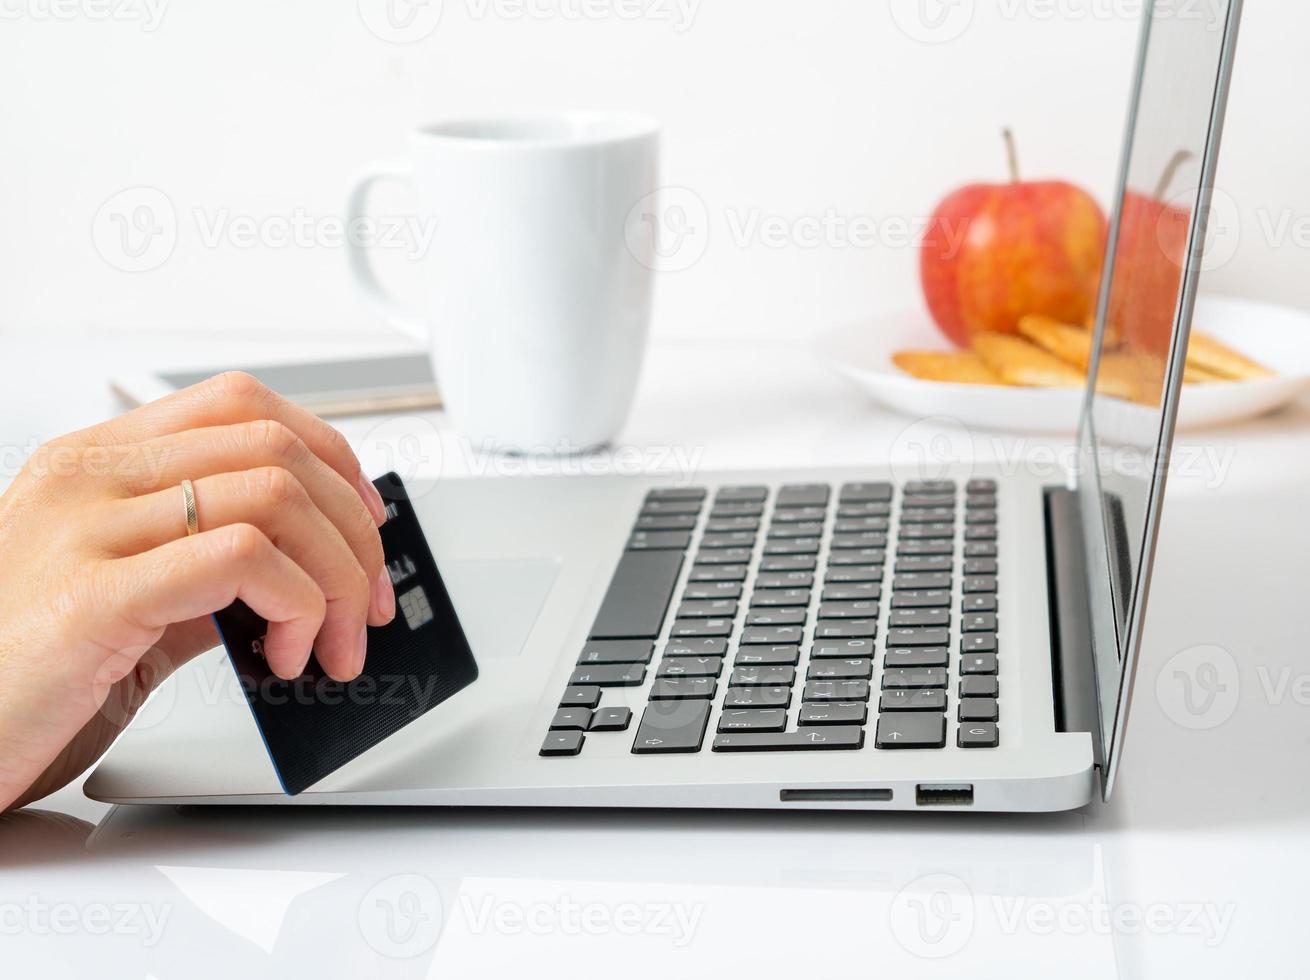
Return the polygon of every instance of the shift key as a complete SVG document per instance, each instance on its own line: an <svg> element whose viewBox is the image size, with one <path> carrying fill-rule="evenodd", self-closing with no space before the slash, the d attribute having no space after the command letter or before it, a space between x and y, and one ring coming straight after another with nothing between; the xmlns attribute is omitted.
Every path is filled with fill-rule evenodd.
<svg viewBox="0 0 1310 980"><path fill-rule="evenodd" d="M632 747L633 754L692 753L699 750L706 730L711 709L710 701L698 700L694 701L660 701L650 703L645 710Z"/></svg>

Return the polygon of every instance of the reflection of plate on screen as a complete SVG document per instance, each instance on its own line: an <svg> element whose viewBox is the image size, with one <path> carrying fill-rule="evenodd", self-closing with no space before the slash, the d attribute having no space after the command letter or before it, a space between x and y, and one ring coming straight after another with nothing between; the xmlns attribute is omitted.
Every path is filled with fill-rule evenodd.
<svg viewBox="0 0 1310 980"><path fill-rule="evenodd" d="M1083 398L1082 390L1059 390L970 385L925 381L908 376L892 364L891 355L900 349L952 349L923 313L914 312L865 320L824 333L818 342L820 355L837 371L857 382L878 402L895 411L918 417L949 416L983 428L1069 433L1075 432ZM1205 296L1198 301L1194 328L1210 334L1251 357L1279 371L1279 377L1267 380L1186 386L1182 397L1178 423L1181 429L1194 429L1253 418L1278 409L1310 390L1310 313L1237 298Z"/></svg>

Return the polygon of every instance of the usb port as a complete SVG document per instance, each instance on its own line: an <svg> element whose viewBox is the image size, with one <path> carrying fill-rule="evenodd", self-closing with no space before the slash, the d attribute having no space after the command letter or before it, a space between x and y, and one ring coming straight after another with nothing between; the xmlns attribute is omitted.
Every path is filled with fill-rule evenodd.
<svg viewBox="0 0 1310 980"><path fill-rule="evenodd" d="M916 788L916 806L972 806L974 793L972 784L918 784Z"/></svg>

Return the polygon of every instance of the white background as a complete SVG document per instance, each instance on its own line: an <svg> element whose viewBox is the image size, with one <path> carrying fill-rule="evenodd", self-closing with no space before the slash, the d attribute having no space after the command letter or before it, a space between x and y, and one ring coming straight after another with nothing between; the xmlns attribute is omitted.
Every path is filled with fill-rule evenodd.
<svg viewBox="0 0 1310 980"><path fill-rule="evenodd" d="M384 40L365 25L385 17L384 0L149 0L0 0L0 336L109 328L187 329L251 327L364 335L383 326L347 282L343 251L334 245L204 244L202 226L243 217L267 228L296 214L338 220L354 175L371 160L404 152L406 130L425 119L456 114L559 108L621 108L650 112L666 125L666 183L694 189L708 215L709 248L694 268L661 277L655 332L663 338L796 338L871 312L919 304L915 252L900 235L957 184L1005 175L999 128L1015 126L1026 176L1065 176L1108 202L1123 121L1138 13L1136 0L625 0L646 17L622 17L623 0L447 0L432 33L409 45ZM1220 182L1241 210L1240 243L1234 258L1207 277L1206 289L1304 305L1310 194L1304 168L1310 137L1304 54L1310 11L1303 3L1249 3ZM157 187L177 213L177 245L157 269L123 273L98 255L92 229L98 209L128 187ZM882 223L877 244L770 247L755 237L743 248L731 227L759 216L822 217L830 212ZM412 290L413 268L393 252L381 257L399 286ZM376 201L384 214L403 214L409 203L400 189ZM415 10L419 29L430 25L430 7Z"/></svg>

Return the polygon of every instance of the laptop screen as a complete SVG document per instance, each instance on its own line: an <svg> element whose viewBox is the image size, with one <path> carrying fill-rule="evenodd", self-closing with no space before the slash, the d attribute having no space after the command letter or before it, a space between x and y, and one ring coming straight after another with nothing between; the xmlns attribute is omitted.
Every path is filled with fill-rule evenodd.
<svg viewBox="0 0 1310 980"><path fill-rule="evenodd" d="M1180 0L1158 0L1145 4L1139 62L1098 314L1098 353L1090 378L1080 440L1079 495L1086 539L1106 794L1110 787L1128 699L1145 601L1198 277L1202 264L1210 195L1241 0L1199 4Z"/></svg>

